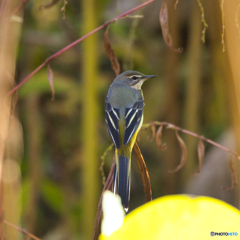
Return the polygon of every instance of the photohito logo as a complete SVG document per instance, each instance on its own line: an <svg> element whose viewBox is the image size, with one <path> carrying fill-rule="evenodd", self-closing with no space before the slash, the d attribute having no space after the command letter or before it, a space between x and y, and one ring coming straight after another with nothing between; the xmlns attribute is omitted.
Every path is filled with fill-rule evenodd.
<svg viewBox="0 0 240 240"><path fill-rule="evenodd" d="M238 233L236 232L212 232L214 231L210 232L210 234L212 237L217 236L238 236Z"/></svg>

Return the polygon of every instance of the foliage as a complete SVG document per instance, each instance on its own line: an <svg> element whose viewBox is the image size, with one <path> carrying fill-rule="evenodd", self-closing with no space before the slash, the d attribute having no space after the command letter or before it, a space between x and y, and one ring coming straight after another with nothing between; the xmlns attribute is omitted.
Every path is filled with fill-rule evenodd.
<svg viewBox="0 0 240 240"><path fill-rule="evenodd" d="M139 1L95 1L93 5L94 13L88 12L88 17L95 21L90 30L83 6L88 1L8 1L2 0L0 4L0 16L8 11L11 21L3 22L4 17L0 17L1 37L1 62L1 81L7 80L7 89L13 89L1 96L9 96L18 88L18 102L12 102L12 115L10 123L0 118L1 128L7 124L14 129L13 140L8 139L4 158L13 158L16 164L21 166L22 177L10 185L22 187L22 216L19 209L14 217L5 220L22 227L30 233L43 238L48 234L67 235L69 239L88 239L93 230L93 219L102 188L100 168L100 157L110 143L104 121L104 100L108 88L115 76L104 48L104 28L110 24L108 35L109 45L118 58L121 72L130 68L148 74L157 74L158 78L146 83L143 90L145 99L144 122L149 124L149 128L140 132L138 142L148 170L152 186L153 198L182 191L191 180L194 172L204 168L204 159L211 149L209 142L204 147L192 138L173 134L166 128L160 130L153 127L152 121L166 121L195 133L203 140L210 139L216 141L227 129L234 128L235 137L240 140L238 99L240 95L238 85L238 55L233 53L238 51L239 39L231 45L232 36L239 35L238 24L239 6L225 2L195 1L164 1L163 9L159 1L148 1L148 5ZM132 187L130 211L144 203L144 193L141 179L136 162L133 161ZM235 157L230 162L230 168L223 166L229 179L222 185L234 187L236 180L238 165ZM8 186L0 199L0 210L2 210L2 198L14 200L19 202L20 188L13 193ZM188 152L187 157L182 157L184 168L177 173L169 174L168 171L176 168L181 157L181 150L186 148ZM112 164L113 150L104 158L105 164L102 171L107 176ZM84 42L88 33L94 33L95 43L94 48ZM86 224L86 205L92 203L91 224ZM24 145L24 155L15 156L15 149L21 147L22 132ZM150 140L154 129L157 146L165 151L160 151ZM222 187L215 178L212 194ZM162 34L159 20L160 9L166 22L162 22ZM90 113L86 107L90 100L95 110ZM85 197L90 185L93 199ZM181 54L171 50L177 47L184 48ZM234 196L229 201L237 206L238 198ZM4 29L10 23L13 30L11 34ZM229 54L231 63L226 54L221 51L223 45ZM4 66L9 58L12 62L11 68ZM89 88L93 89L93 95L87 98ZM235 147L231 144L226 148L236 152ZM16 59L11 57L14 50L17 54ZM54 90L55 100L50 101ZM205 37L205 44L198 44ZM229 191L225 191L226 197L231 195ZM11 228L7 226L6 237ZM1 129L1 138L6 131ZM208 182L204 181L202 187L207 186ZM8 218L8 208L4 213ZM205 174L202 169L198 175ZM6 42L4 36L10 36ZM22 125L21 129L16 114ZM0 137L0 148L3 142ZM224 37L229 40L225 44ZM169 147L165 148L161 141ZM92 155L91 160L86 153ZM215 172L214 168L207 171ZM7 102L1 99L1 104ZM228 155L226 161L228 166Z"/></svg>

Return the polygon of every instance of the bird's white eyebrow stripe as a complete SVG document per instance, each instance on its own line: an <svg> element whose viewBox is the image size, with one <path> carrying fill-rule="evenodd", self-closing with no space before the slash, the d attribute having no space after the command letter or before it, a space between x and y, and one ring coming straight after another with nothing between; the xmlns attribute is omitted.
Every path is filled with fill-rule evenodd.
<svg viewBox="0 0 240 240"><path fill-rule="evenodd" d="M136 76L138 78L142 78L144 76L140 75L134 74L130 76L127 77L130 78L134 76Z"/></svg>

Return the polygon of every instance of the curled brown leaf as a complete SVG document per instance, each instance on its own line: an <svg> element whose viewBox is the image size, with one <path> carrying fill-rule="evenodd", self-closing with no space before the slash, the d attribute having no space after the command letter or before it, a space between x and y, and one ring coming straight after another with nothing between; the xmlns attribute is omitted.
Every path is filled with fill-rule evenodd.
<svg viewBox="0 0 240 240"><path fill-rule="evenodd" d="M198 146L198 159L199 163L198 170L194 173L197 174L200 172L202 164L204 157L205 151L205 147L201 139L199 139Z"/></svg>
<svg viewBox="0 0 240 240"><path fill-rule="evenodd" d="M156 136L156 126L153 124L150 125L150 126L152 133L152 137L150 138L149 136L148 139L151 143L155 138Z"/></svg>
<svg viewBox="0 0 240 240"><path fill-rule="evenodd" d="M54 82L54 78L53 73L51 69L49 63L48 66L48 75L47 73L48 77L48 80L50 85L51 93L52 91L52 96L51 100L53 101L55 97Z"/></svg>
<svg viewBox="0 0 240 240"><path fill-rule="evenodd" d="M159 149L162 150L166 150L167 148L167 146L164 142L162 145L162 138L161 140L162 134L163 125L159 125L161 126L159 127L157 132L156 135L156 143Z"/></svg>
<svg viewBox="0 0 240 240"><path fill-rule="evenodd" d="M176 134L177 139L182 151L182 154L180 164L173 170L169 170L170 173L173 173L179 171L184 165L186 161L187 157L187 151L186 146L182 138L179 136L178 131L175 132Z"/></svg>
<svg viewBox="0 0 240 240"><path fill-rule="evenodd" d="M104 45L106 54L110 60L111 62L111 66L114 71L116 75L116 76L120 74L120 65L118 61L117 57L109 42L109 40L108 36L109 36L108 32L109 26L108 26L105 32L104 37Z"/></svg>
<svg viewBox="0 0 240 240"><path fill-rule="evenodd" d="M174 7L176 11L177 7L177 6L179 2L179 0L176 0Z"/></svg>
<svg viewBox="0 0 240 240"><path fill-rule="evenodd" d="M162 31L163 37L165 42L169 48L176 52L181 53L183 49L181 48L176 48L174 47L171 35L169 31L168 18L168 9L167 5L166 0L164 0L161 7L159 17L160 24Z"/></svg>
<svg viewBox="0 0 240 240"><path fill-rule="evenodd" d="M223 187L223 189L227 190L231 190L235 187L237 186L238 182L237 183L237 178L233 163L232 158L230 155L229 164L229 165L231 173L231 187Z"/></svg>

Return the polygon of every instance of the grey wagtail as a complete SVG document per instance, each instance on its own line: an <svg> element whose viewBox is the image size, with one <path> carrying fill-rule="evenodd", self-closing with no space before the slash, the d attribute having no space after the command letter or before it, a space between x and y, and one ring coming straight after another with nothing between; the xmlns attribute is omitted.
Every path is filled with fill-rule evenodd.
<svg viewBox="0 0 240 240"><path fill-rule="evenodd" d="M143 113L144 101L141 87L144 81L151 78L156 77L156 75L145 75L136 71L130 70L122 73L115 78L109 89L105 102L105 120L109 134L115 146L115 162L116 160L115 174L113 188L113 192L117 194L121 197L123 207L128 211L130 194L130 182L131 160L131 152L137 136L143 121Z"/></svg>

